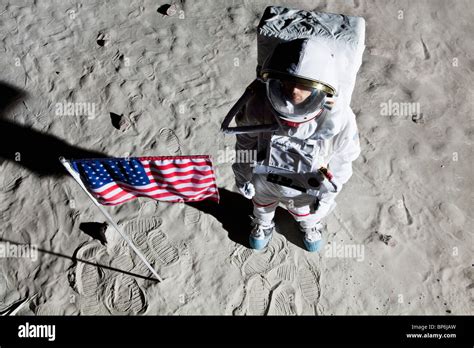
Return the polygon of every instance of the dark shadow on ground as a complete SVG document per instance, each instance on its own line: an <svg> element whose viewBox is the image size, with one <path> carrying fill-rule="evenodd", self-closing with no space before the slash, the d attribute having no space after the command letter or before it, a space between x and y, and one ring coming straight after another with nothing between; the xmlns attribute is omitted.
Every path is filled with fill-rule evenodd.
<svg viewBox="0 0 474 348"><path fill-rule="evenodd" d="M220 200L220 204L210 201L190 202L186 204L214 217L221 223L223 227L228 233L229 238L234 242L249 248L250 247L248 239L251 228L249 215L252 215L253 205L251 200L247 199L238 193L219 188ZM298 246L304 248L301 234L293 217L285 209L278 207L275 215L276 231L285 236L289 242Z"/></svg>
<svg viewBox="0 0 474 348"><path fill-rule="evenodd" d="M80 224L79 229L88 235L97 240L104 246L107 242L105 234L108 225L106 222L102 223L96 222L85 222Z"/></svg>
<svg viewBox="0 0 474 348"><path fill-rule="evenodd" d="M24 167L40 176L54 176L59 177L64 175L68 175L58 158L62 156L68 159L73 158L96 158L107 157L102 153L88 150L75 146L69 144L65 141L55 136L46 134L22 125L17 124L9 120L4 119L7 111L27 96L26 92L0 81L0 159L4 160L8 160Z"/></svg>
<svg viewBox="0 0 474 348"><path fill-rule="evenodd" d="M227 232L229 237L234 242L249 247L248 237L251 229L249 216L252 214L253 207L251 201L247 199L240 194L221 188L219 188L220 201L218 205L216 202L207 200L196 202L191 202L185 203L188 205L214 217L219 221Z"/></svg>
<svg viewBox="0 0 474 348"><path fill-rule="evenodd" d="M281 234L291 243L301 248L306 250L303 241L303 234L299 231L297 223L291 214L285 209L279 207L276 209L275 218L276 232Z"/></svg>
<svg viewBox="0 0 474 348"><path fill-rule="evenodd" d="M161 5L157 10L157 12L163 15L168 15L168 11L171 7L171 5L169 4L163 4L165 5Z"/></svg>

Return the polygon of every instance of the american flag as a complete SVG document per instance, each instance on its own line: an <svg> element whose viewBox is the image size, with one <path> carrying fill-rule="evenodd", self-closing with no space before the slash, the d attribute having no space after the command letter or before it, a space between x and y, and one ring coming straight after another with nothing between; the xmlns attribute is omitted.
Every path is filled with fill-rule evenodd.
<svg viewBox="0 0 474 348"><path fill-rule="evenodd" d="M117 158L83 159L70 161L72 168L79 173L82 181L93 196L103 205L117 205L138 197L147 197L162 201L173 202L182 202L197 201L209 199L219 202L219 195L214 172L210 156L204 155L196 156L167 156L145 157Z"/></svg>

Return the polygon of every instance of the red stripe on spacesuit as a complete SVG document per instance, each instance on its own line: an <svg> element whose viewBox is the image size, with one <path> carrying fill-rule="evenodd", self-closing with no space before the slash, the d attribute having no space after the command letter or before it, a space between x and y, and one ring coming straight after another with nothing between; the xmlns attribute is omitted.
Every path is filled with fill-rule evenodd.
<svg viewBox="0 0 474 348"><path fill-rule="evenodd" d="M301 217L309 216L311 214L309 213L303 214L299 214L295 213L288 209L288 210L291 214L296 216Z"/></svg>
<svg viewBox="0 0 474 348"><path fill-rule="evenodd" d="M317 117L320 116L324 109L321 109L318 114L317 114L310 119L305 121L299 122L290 121L283 119L281 120L282 124L283 124L290 127L297 128L301 125L305 123L309 122L313 120Z"/></svg>
<svg viewBox="0 0 474 348"><path fill-rule="evenodd" d="M256 206L261 207L267 207L272 205L278 202L276 202L276 201L269 204L263 204L257 203L253 198L252 200L253 202Z"/></svg>

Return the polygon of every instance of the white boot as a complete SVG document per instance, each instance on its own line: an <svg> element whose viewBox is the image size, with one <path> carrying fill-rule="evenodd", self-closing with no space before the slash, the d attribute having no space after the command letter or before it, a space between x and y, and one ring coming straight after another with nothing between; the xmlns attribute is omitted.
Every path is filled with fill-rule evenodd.
<svg viewBox="0 0 474 348"><path fill-rule="evenodd" d="M266 247L271 239L273 233L275 228L274 222L267 224L263 224L256 218L252 218L252 225L254 225L249 237L249 241L251 248L256 250L260 250Z"/></svg>
<svg viewBox="0 0 474 348"><path fill-rule="evenodd" d="M299 228L302 233L304 233L303 241L305 246L308 251L312 252L316 252L321 250L323 243L322 236L321 232L323 227L320 221L315 226L311 227L302 227L300 223Z"/></svg>

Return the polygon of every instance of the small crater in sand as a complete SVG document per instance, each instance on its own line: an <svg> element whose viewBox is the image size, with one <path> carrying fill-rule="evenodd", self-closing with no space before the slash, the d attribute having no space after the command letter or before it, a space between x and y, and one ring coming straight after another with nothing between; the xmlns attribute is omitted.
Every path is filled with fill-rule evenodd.
<svg viewBox="0 0 474 348"><path fill-rule="evenodd" d="M177 12L177 8L175 4L165 4L161 6L157 9L158 14L159 13L168 16L174 16Z"/></svg>
<svg viewBox="0 0 474 348"><path fill-rule="evenodd" d="M110 115L112 126L118 130L124 132L131 128L131 123L129 119L122 114L122 115L117 114L110 111Z"/></svg>
<svg viewBox="0 0 474 348"><path fill-rule="evenodd" d="M421 114L413 114L411 117L412 122L413 122L417 124L424 124L425 122L425 121L423 113L419 113Z"/></svg>
<svg viewBox="0 0 474 348"><path fill-rule="evenodd" d="M103 33L99 33L96 40L97 44L102 47L106 46L108 42L108 35Z"/></svg>
<svg viewBox="0 0 474 348"><path fill-rule="evenodd" d="M396 243L394 239L393 240L391 235L381 234L379 234L379 240L381 241L385 244L392 247L396 245Z"/></svg>

